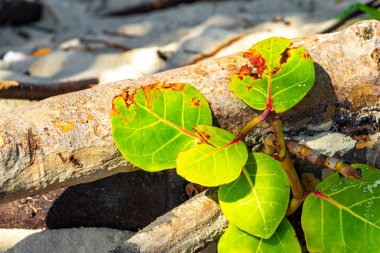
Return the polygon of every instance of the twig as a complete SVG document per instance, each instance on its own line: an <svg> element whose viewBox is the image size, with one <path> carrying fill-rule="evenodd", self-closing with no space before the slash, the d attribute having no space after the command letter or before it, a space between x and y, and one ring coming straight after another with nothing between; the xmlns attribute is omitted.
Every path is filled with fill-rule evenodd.
<svg viewBox="0 0 380 253"><path fill-rule="evenodd" d="M114 31L108 30L104 30L102 33L106 35L119 37L128 38L132 38L137 36L130 34L129 34L125 32Z"/></svg>
<svg viewBox="0 0 380 253"><path fill-rule="evenodd" d="M55 30L53 28L45 27L41 25L34 24L30 24L29 27L36 30L46 33L51 34L55 32Z"/></svg>
<svg viewBox="0 0 380 253"><path fill-rule="evenodd" d="M47 14L52 20L56 25L60 23L58 16L56 15L54 11L48 4L44 3L42 4L44 9L44 10Z"/></svg>
<svg viewBox="0 0 380 253"><path fill-rule="evenodd" d="M120 49L124 51L128 51L132 49L122 44L115 42L108 41L103 39L95 38L80 38L80 41L84 43L94 43L103 44L108 47L113 48Z"/></svg>
<svg viewBox="0 0 380 253"><path fill-rule="evenodd" d="M189 64L194 64L202 60L209 58L213 56L219 52L223 49L235 42L241 39L244 35L240 36L237 36L232 38L225 42L221 45L217 47L215 47L213 51L209 53L202 54L198 56L189 62Z"/></svg>

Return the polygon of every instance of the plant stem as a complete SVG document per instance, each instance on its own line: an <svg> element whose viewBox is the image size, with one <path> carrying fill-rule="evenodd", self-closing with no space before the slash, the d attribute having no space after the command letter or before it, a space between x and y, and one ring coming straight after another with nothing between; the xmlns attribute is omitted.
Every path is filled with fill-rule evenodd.
<svg viewBox="0 0 380 253"><path fill-rule="evenodd" d="M301 205L304 200L305 199L300 199L292 198L289 203L288 208L286 211L285 217L286 216L288 216L294 213Z"/></svg>
<svg viewBox="0 0 380 253"><path fill-rule="evenodd" d="M267 136L263 139L263 142L264 146L261 151L262 152L268 155L273 156L277 151L275 147L274 148L275 138L273 134L271 134Z"/></svg>
<svg viewBox="0 0 380 253"><path fill-rule="evenodd" d="M299 156L304 158L309 161L318 166L324 166L331 169L337 171L347 178L355 178L359 179L362 178L361 171L360 169L355 169L350 165L341 161L341 160L331 157L325 155L304 145L292 141L288 141L287 144L289 151Z"/></svg>
<svg viewBox="0 0 380 253"><path fill-rule="evenodd" d="M287 151L286 149L286 145L283 133L282 123L279 116L278 115L274 115L276 116L271 117L270 121L272 128L274 132L276 141L275 142L280 162L282 160L283 160L286 155Z"/></svg>
<svg viewBox="0 0 380 253"><path fill-rule="evenodd" d="M301 198L303 194L303 190L302 185L297 174L293 164L294 162L287 153L285 157L281 162L280 160L280 162L282 166L288 177L294 198Z"/></svg>
<svg viewBox="0 0 380 253"><path fill-rule="evenodd" d="M301 183L293 165L293 161L286 151L285 157L279 161L288 177L289 182L292 190L293 197L290 202L286 214L288 216L295 212L302 203L304 199L304 192ZM274 135L269 135L264 138L263 143L264 143L264 147L261 151L269 155L273 156L277 151L275 145L276 139Z"/></svg>
<svg viewBox="0 0 380 253"><path fill-rule="evenodd" d="M294 213L300 206L306 198L307 197L309 193L305 193L307 194L302 194L304 195L300 198L292 198L289 204L288 208L286 212L286 216L288 216Z"/></svg>
<svg viewBox="0 0 380 253"><path fill-rule="evenodd" d="M271 108L268 108L264 110L262 114L256 117L250 121L241 129L240 133L241 135L245 135L253 128L265 119L269 114L271 110L269 109Z"/></svg>
<svg viewBox="0 0 380 253"><path fill-rule="evenodd" d="M289 182L291 187L293 197L291 201L287 211L287 215L291 214L298 209L298 208L302 203L304 199L303 197L304 193L300 180L294 167L294 161L290 157L288 153L286 148L286 144L283 133L282 123L278 115L272 117L270 121L274 134L275 138L273 138L274 142L273 143L277 150L278 155L277 159L281 164L284 170L288 177Z"/></svg>
<svg viewBox="0 0 380 253"><path fill-rule="evenodd" d="M286 213L289 215L291 214L298 209L298 208L302 203L304 199L303 197L304 193L301 183L294 167L294 162L290 157L288 153L286 152L284 159L280 162L284 170L288 177L289 182L291 187L293 197Z"/></svg>

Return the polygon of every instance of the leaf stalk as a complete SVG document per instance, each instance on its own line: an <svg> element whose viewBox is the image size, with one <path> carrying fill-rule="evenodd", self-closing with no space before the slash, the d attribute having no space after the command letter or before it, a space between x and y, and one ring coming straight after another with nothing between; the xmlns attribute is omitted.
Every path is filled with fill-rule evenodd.
<svg viewBox="0 0 380 253"><path fill-rule="evenodd" d="M268 108L264 110L262 114L256 117L250 121L241 129L240 134L241 135L246 135L249 131L260 123L264 120L265 120L267 116L268 116L272 109Z"/></svg>

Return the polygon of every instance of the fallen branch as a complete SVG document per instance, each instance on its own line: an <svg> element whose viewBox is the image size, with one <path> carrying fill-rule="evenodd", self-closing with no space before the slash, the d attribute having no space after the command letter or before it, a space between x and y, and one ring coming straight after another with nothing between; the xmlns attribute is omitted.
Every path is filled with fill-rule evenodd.
<svg viewBox="0 0 380 253"><path fill-rule="evenodd" d="M219 206L215 199L216 193L212 190L208 190L195 196L188 201L162 216L116 248L112 253L125 253L129 252L150 253L169 253L196 252L206 246L210 243L218 239L227 227L227 220L223 215Z"/></svg>
<svg viewBox="0 0 380 253"><path fill-rule="evenodd" d="M256 111L249 108L229 91L228 85L232 74L237 72L247 61L240 53L144 77L137 80L126 80L112 83L73 93L50 98L16 112L0 117L0 203L66 186L92 181L121 172L137 170L123 159L113 143L109 119L112 98L120 93L127 86L135 86L146 85L158 82L179 83L190 83L197 87L206 97L220 126L237 134L248 121L258 115ZM303 45L315 61L316 71L316 82L312 90L301 103L283 115L284 124L296 126L331 120L331 114L323 114L325 108L335 104L349 104L351 110L373 106L379 103L379 74L380 62L376 52L380 35L380 22L372 20L358 23L338 33L318 35L295 39L295 45ZM371 39L362 34L369 30L373 31Z"/></svg>
<svg viewBox="0 0 380 253"><path fill-rule="evenodd" d="M148 1L140 2L136 4L127 4L127 6L126 7L122 7L117 10L104 12L105 13L101 13L101 15L108 16L119 16L136 14L145 13L168 8L176 6L180 4L187 3L195 2L199 0L154 0L152 1Z"/></svg>
<svg viewBox="0 0 380 253"><path fill-rule="evenodd" d="M30 80L26 80L29 78L24 77L25 81L4 80L0 80L0 98L13 98L22 99L39 100L58 95L81 90L93 87L94 85L98 84L98 78L93 78L80 80L58 81L48 81L38 78L30 78Z"/></svg>
<svg viewBox="0 0 380 253"><path fill-rule="evenodd" d="M102 44L107 47L112 48L118 49L124 51L128 51L132 49L120 43L115 42L106 40L107 39L95 38L83 37L79 39L81 40L80 41L86 45L87 44Z"/></svg>

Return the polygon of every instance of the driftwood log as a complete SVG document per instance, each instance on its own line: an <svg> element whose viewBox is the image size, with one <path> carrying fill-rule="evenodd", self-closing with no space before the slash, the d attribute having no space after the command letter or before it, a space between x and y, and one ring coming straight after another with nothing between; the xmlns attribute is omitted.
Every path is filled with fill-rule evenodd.
<svg viewBox="0 0 380 253"><path fill-rule="evenodd" d="M121 172L129 172L137 169L122 158L113 143L109 119L112 98L120 93L127 86L138 86L151 84L156 82L181 83L190 83L199 88L209 101L217 123L222 127L235 133L250 119L258 113L249 108L229 91L228 85L231 75L247 62L240 52L230 56L202 62L197 64L160 73L135 80L125 80L47 99L36 104L0 117L0 203L66 186L92 181ZM312 90L301 103L285 114L283 118L289 124L315 124L316 120L329 120L328 118L314 117L317 113L322 114L324 109L331 105L342 103L348 104L351 110L374 106L379 103L380 83L379 78L380 60L380 22L372 20L358 23L340 32L294 39L295 44L304 46L315 61L316 73L316 82Z"/></svg>
<svg viewBox="0 0 380 253"><path fill-rule="evenodd" d="M128 240L116 248L112 253L174 253L197 252L221 236L227 226L227 220L223 215L216 199L217 192L213 190L208 190L196 196L157 219L145 228L141 230Z"/></svg>

